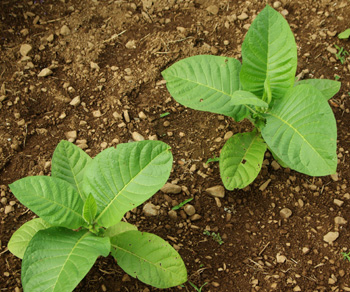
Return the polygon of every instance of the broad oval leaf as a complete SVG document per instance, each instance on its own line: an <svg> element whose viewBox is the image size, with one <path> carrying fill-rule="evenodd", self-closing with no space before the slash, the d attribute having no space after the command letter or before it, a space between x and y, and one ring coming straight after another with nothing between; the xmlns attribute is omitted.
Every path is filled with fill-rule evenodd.
<svg viewBox="0 0 350 292"><path fill-rule="evenodd" d="M172 167L172 162L173 158L170 150L170 146L160 141L143 141L121 144L114 148L109 148L98 154L88 166L85 172L84 181L84 191L93 195L96 201L98 209L95 221L101 226L107 228L119 222L125 213L141 204L148 199L164 185L168 178Z"/></svg>
<svg viewBox="0 0 350 292"><path fill-rule="evenodd" d="M85 201L86 197L82 190L82 186L83 176L84 170L87 164L92 160L90 156L77 146L67 141L63 140L57 145L52 158L52 167L51 176L59 178L64 180L68 182L78 191L80 196Z"/></svg>
<svg viewBox="0 0 350 292"><path fill-rule="evenodd" d="M64 228L58 227L53 227L45 230L38 231L31 240L24 255L22 263L22 283L24 291L37 292L53 292L72 291L88 272L95 262L98 256L108 256L111 247L109 237L98 237L86 230L82 230L77 232Z"/></svg>
<svg viewBox="0 0 350 292"><path fill-rule="evenodd" d="M119 266L128 274L139 279L140 281L158 288L167 288L179 285L187 281L187 271L184 263L181 257L173 247L161 238L153 234L136 231L130 231L119 234L111 239L112 250L112 254L116 259Z"/></svg>
<svg viewBox="0 0 350 292"><path fill-rule="evenodd" d="M90 224L93 223L94 220L97 213L97 205L95 200L93 196L90 194L87 198L84 204L83 211L83 217L86 221L86 222Z"/></svg>
<svg viewBox="0 0 350 292"><path fill-rule="evenodd" d="M232 58L208 55L199 55L180 60L162 72L163 77L167 81L166 85L168 90L175 100L184 105L193 109L211 112L225 115L234 118L237 122L249 115L248 106L242 105L243 101L233 97L233 93L240 89L239 74L241 67L240 61Z"/></svg>
<svg viewBox="0 0 350 292"><path fill-rule="evenodd" d="M127 222L121 221L116 224L106 229L104 236L111 237L113 237L121 233L128 231L134 230L138 230L136 226Z"/></svg>
<svg viewBox="0 0 350 292"><path fill-rule="evenodd" d="M242 45L242 68L240 74L240 80L244 91L249 91L262 98L266 89L266 79L268 81L272 96L272 100L282 98L288 89L292 87L294 83L294 78L297 67L297 49L293 34L286 20L276 11L268 5L258 14L248 31Z"/></svg>
<svg viewBox="0 0 350 292"><path fill-rule="evenodd" d="M46 176L32 176L30 177L26 177L16 181L10 185L10 189L19 201L44 220L54 226L60 226L75 229L85 225L85 222L82 216L83 205L84 203L75 188L67 182L58 178Z"/></svg>
<svg viewBox="0 0 350 292"><path fill-rule="evenodd" d="M335 118L331 109L321 92L312 86L304 84L295 87L290 90L283 99L276 103L274 107L266 115L266 125L262 130L262 135L271 150L284 162L291 168L300 172L313 176L322 176L335 173L337 165L336 145L337 135L336 123Z"/></svg>
<svg viewBox="0 0 350 292"><path fill-rule="evenodd" d="M40 230L46 229L52 226L40 218L35 218L23 224L12 236L9 242L8 243L8 248L10 252L19 258L23 258L26 249L33 236Z"/></svg>
<svg viewBox="0 0 350 292"><path fill-rule="evenodd" d="M248 133L244 133L236 134L227 140L221 151L219 163L220 173L223 183L226 189L231 190L238 188L240 189L245 187L255 180L261 169L265 151L267 147L260 135L256 132L250 132Z"/></svg>
<svg viewBox="0 0 350 292"><path fill-rule="evenodd" d="M323 96L328 100L331 98L340 90L341 84L340 82L334 80L324 79L307 79L305 80L301 80L295 83L295 85L308 84L313 86L322 92Z"/></svg>
<svg viewBox="0 0 350 292"><path fill-rule="evenodd" d="M347 29L344 31L338 34L338 38L341 39L346 39L350 37L350 28L348 29Z"/></svg>

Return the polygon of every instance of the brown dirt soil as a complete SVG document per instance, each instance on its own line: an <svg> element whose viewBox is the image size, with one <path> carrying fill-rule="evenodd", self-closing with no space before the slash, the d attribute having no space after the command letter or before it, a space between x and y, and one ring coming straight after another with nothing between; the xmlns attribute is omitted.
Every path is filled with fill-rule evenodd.
<svg viewBox="0 0 350 292"><path fill-rule="evenodd" d="M342 253L350 249L349 223L339 224L334 218L340 217L350 221L349 150L350 62L349 57L343 65L330 50L336 44L350 51L350 40L338 40L337 34L349 27L350 4L348 0L335 1L317 0L294 1L284 0L277 10L284 13L295 35L298 48L298 72L306 78L323 78L334 79L337 74L342 84L341 90L330 102L337 120L338 132L338 176L314 178L286 169L273 169L271 156L267 154L263 169L253 184L243 190L227 191L223 199L216 200L204 191L209 187L222 184L217 163L204 164L208 158L219 155L227 132L246 132L251 126L247 120L237 124L230 118L192 110L177 104L167 91L160 72L178 60L198 54L212 54L240 58L241 45L248 26L265 5L265 1L141 0L120 1L94 0L29 1L1 0L0 5L0 87L0 178L1 192L0 215L0 285L1 291L21 291L20 271L22 262L7 250L7 244L13 232L35 215L19 203L9 190L8 184L28 175L50 174L50 162L54 149L60 140L69 138L66 132L77 131L77 138L72 139L90 155L94 156L105 148L130 141L134 131L147 138L161 140L171 145L174 158L173 170L169 182L180 185L183 191L176 195L166 195L159 191L150 201L161 209L158 217L145 217L141 207L125 216L141 230L156 233L178 249L187 267L189 280L198 286L208 283L202 291L350 291L350 262L343 258ZM135 279L127 277L110 255L100 259L74 291L158 291ZM178 210L178 220L170 220L168 213L172 206L190 197L200 219L193 222ZM205 227L222 236L223 245L203 234ZM339 237L330 245L322 239L330 231L339 233ZM182 287L175 287L166 291L195 291L188 282ZM20 55L21 44L30 44L32 49L26 56ZM292 216L286 219L281 218L280 211L283 207L292 210ZM46 77L37 77L43 68L51 68L52 74ZM69 103L78 95L81 101L75 107ZM249 16L244 21L236 18L244 12ZM161 119L160 114L167 112L171 114ZM65 24L70 31L61 30ZM268 187L260 187L268 181Z"/></svg>

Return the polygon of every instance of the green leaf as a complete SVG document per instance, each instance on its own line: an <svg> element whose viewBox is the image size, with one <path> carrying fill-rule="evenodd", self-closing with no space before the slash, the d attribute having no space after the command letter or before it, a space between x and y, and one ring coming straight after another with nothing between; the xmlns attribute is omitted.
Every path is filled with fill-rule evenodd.
<svg viewBox="0 0 350 292"><path fill-rule="evenodd" d="M347 29L338 35L338 38L341 39L345 39L349 38L350 34L350 28L348 29Z"/></svg>
<svg viewBox="0 0 350 292"><path fill-rule="evenodd" d="M133 230L137 230L137 228L135 225L125 222L121 221L116 224L106 229L104 236L111 237L111 238L119 234L124 232Z"/></svg>
<svg viewBox="0 0 350 292"><path fill-rule="evenodd" d="M116 259L119 266L127 273L133 277L136 277L143 282L158 288L167 288L179 285L187 281L187 272L183 261L178 253L165 241L161 238L153 234L136 231L129 231L120 234L111 239L112 249L112 254Z"/></svg>
<svg viewBox="0 0 350 292"><path fill-rule="evenodd" d="M40 218L35 218L23 224L12 236L9 242L8 243L8 248L11 253L18 257L22 259L26 249L33 236L40 230L46 229L50 227L51 227L51 225L47 223Z"/></svg>
<svg viewBox="0 0 350 292"><path fill-rule="evenodd" d="M59 227L54 227L44 230L38 231L31 240L24 255L22 263L22 282L24 291L37 292L43 292L56 291L54 292L72 291L88 272L93 265L98 256L107 256L110 251L110 241L108 237L98 237L87 231L83 230L77 232Z"/></svg>
<svg viewBox="0 0 350 292"><path fill-rule="evenodd" d="M260 107L268 108L268 104L264 101L260 99L252 93L248 91L241 90L237 90L232 94L233 98L236 102L241 102L241 104L252 105Z"/></svg>
<svg viewBox="0 0 350 292"><path fill-rule="evenodd" d="M52 171L51 173L52 177L56 177L64 180L68 182L78 191L80 196L84 200L86 199L86 195L82 192L82 185L84 170L86 166L92 159L81 149L77 146L67 141L63 140L57 145L52 158Z"/></svg>
<svg viewBox="0 0 350 292"><path fill-rule="evenodd" d="M286 20L276 11L268 5L257 16L250 27L247 33L242 46L242 68L240 74L240 79L242 86L245 91L249 91L261 98L271 90L272 100L278 99L283 97L288 89L293 86L295 73L297 68L297 49L293 35ZM265 80L268 80L269 88L266 88Z"/></svg>
<svg viewBox="0 0 350 292"><path fill-rule="evenodd" d="M211 112L225 115L234 118L237 122L249 115L248 106L244 106L242 101L234 97L233 93L240 89L239 74L241 66L240 62L234 58L206 55L199 55L180 60L162 72L163 77L167 81L166 86L172 96L181 104L193 109Z"/></svg>
<svg viewBox="0 0 350 292"><path fill-rule="evenodd" d="M237 134L228 139L221 151L219 164L221 177L226 189L231 190L238 188L243 188L252 183L259 173L261 169L265 151L267 147L260 135L260 134L254 131L249 133Z"/></svg>
<svg viewBox="0 0 350 292"><path fill-rule="evenodd" d="M125 213L143 203L148 199L164 185L168 178L172 167L173 158L169 146L161 141L143 141L139 142L120 144L116 148L109 148L98 154L88 166L85 172L84 181L84 189L85 193L91 193L96 200L98 213L95 221L101 226L107 228L119 222Z"/></svg>
<svg viewBox="0 0 350 292"><path fill-rule="evenodd" d="M308 84L304 84L295 87L290 90L283 99L276 103L274 107L266 115L266 125L262 130L262 135L271 150L284 162L291 168L300 172L313 176L322 176L332 174L336 172L337 163L336 146L337 135L336 122L332 111L326 100L320 91Z"/></svg>
<svg viewBox="0 0 350 292"><path fill-rule="evenodd" d="M336 81L327 79L308 79L306 80L301 80L295 83L295 86L303 84L309 84L321 91L325 98L328 100L334 96L340 89L341 85L341 82Z"/></svg>
<svg viewBox="0 0 350 292"><path fill-rule="evenodd" d="M16 181L9 186L11 190L18 200L44 220L54 226L60 226L75 229L85 225L85 222L82 216L83 202L75 188L67 182L58 178L43 176L34 176L30 177L26 177Z"/></svg>
<svg viewBox="0 0 350 292"><path fill-rule="evenodd" d="M86 200L84 204L83 211L83 218L90 224L93 222L97 213L97 205L94 197L90 194Z"/></svg>

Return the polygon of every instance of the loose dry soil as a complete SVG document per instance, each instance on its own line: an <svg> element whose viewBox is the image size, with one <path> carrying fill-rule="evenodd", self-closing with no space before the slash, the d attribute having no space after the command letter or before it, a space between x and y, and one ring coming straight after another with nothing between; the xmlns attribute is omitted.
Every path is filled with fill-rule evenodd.
<svg viewBox="0 0 350 292"><path fill-rule="evenodd" d="M152 232L162 237L179 250L188 269L189 280L198 286L207 282L202 291L350 291L350 262L344 259L342 253L350 250L349 225L350 218L349 151L350 57L342 64L335 56L334 43L350 52L350 40L338 40L337 34L349 27L350 2L346 0L267 1L286 17L295 35L298 48L298 73L303 78L340 78L342 89L330 102L338 124L338 175L314 178L278 167L268 153L261 172L255 182L244 190L226 191L224 198L215 199L204 190L221 184L217 163L204 164L209 157L217 156L229 133L245 132L251 128L249 122L236 123L230 118L192 110L177 104L167 91L160 72L175 62L186 57L201 54L223 55L240 59L241 45L250 23L264 7L266 1L190 0L132 0L128 1L86 0L41 0L31 1L1 0L0 5L0 87L0 178L1 192L0 215L0 285L1 291L21 291L20 271L22 262L7 250L8 240L15 230L35 215L19 203L11 193L7 184L29 175L50 175L50 162L54 149L61 139L71 139L93 157L104 148L131 141L137 132L145 138L162 140L171 146L174 157L173 169L169 182L182 187L180 194L165 194L160 191L150 200L159 210L159 216L146 217L141 206L126 215L128 221L137 225L140 230ZM95 266L74 291L159 291L126 275L111 257L97 259ZM183 211L177 211L177 219L171 219L168 213L172 206L190 197L195 198L191 203L199 216L190 219ZM203 234L205 228L220 235L224 243L220 244L211 237ZM195 291L188 282L182 287L175 287L166 291ZM49 67L48 76L42 78L39 73ZM285 207L293 214L286 218ZM328 235L340 235L326 241ZM165 117L159 117L164 113L171 113Z"/></svg>

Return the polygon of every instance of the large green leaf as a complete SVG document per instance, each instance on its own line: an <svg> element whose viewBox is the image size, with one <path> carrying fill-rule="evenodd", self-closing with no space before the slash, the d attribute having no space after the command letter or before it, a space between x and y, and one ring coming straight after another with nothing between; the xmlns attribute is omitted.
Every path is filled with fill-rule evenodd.
<svg viewBox="0 0 350 292"><path fill-rule="evenodd" d="M250 27L247 33L242 46L242 68L240 74L240 79L243 89L251 92L261 98L271 90L272 100L282 98L288 89L293 86L297 65L297 50L293 34L291 31L287 22L277 11L267 5L258 15Z"/></svg>
<svg viewBox="0 0 350 292"><path fill-rule="evenodd" d="M54 226L60 226L75 229L85 225L85 222L82 216L83 205L84 203L75 188L69 183L58 178L43 176L33 176L31 177L26 177L16 181L9 186L11 190L18 200L44 220Z"/></svg>
<svg viewBox="0 0 350 292"><path fill-rule="evenodd" d="M254 131L252 132L240 134L236 134L227 140L221 151L219 163L221 178L226 189L231 190L238 188L243 188L252 183L259 173L261 169L265 151L267 147L260 134Z"/></svg>
<svg viewBox="0 0 350 292"><path fill-rule="evenodd" d="M249 115L248 105L244 105L243 100L233 96L234 92L240 89L239 74L241 66L240 62L234 58L206 55L199 55L180 60L162 72L163 77L167 82L167 88L172 96L181 104L196 110L208 111L214 113L222 114L234 118L237 122Z"/></svg>
<svg viewBox="0 0 350 292"><path fill-rule="evenodd" d="M9 242L8 243L8 248L12 254L22 259L26 249L33 236L40 230L46 229L50 227L51 227L51 225L47 223L40 218L35 218L23 224L12 236Z"/></svg>
<svg viewBox="0 0 350 292"><path fill-rule="evenodd" d="M82 191L82 186L83 176L84 170L87 164L91 161L91 157L88 155L81 149L77 146L67 141L63 140L57 145L52 158L52 170L51 175L58 178L62 179L68 182L75 187L82 199L85 200L86 196Z"/></svg>
<svg viewBox="0 0 350 292"><path fill-rule="evenodd" d="M137 227L134 225L127 222L121 221L116 224L106 229L104 236L113 237L119 234L124 232L133 230L137 230Z"/></svg>
<svg viewBox="0 0 350 292"><path fill-rule="evenodd" d="M262 130L262 135L271 150L284 162L291 168L300 172L313 176L323 176L335 173L337 165L336 145L337 135L336 122L332 111L326 100L323 96L321 92L312 86L304 84L294 87L287 93L285 97L275 104L271 111L266 114L266 125Z"/></svg>
<svg viewBox="0 0 350 292"><path fill-rule="evenodd" d="M98 207L97 216L95 220L99 225L107 228L119 222L125 213L141 204L148 199L165 184L169 176L172 166L172 154L168 145L160 141L142 141L138 142L120 144L116 148L109 148L98 154L88 166L85 172L84 181L84 189L85 193L91 193L95 198Z"/></svg>
<svg viewBox="0 0 350 292"><path fill-rule="evenodd" d="M179 285L187 281L187 272L183 261L178 253L165 241L161 238L153 234L136 231L127 231L116 236L111 239L112 249L112 254L116 259L119 266L127 273L132 276L137 278L143 282L158 288L167 288Z"/></svg>
<svg viewBox="0 0 350 292"><path fill-rule="evenodd" d="M37 292L65 292L72 291L88 272L96 260L98 256L107 256L110 251L110 241L108 237L98 237L86 230L82 230L77 232L67 229L59 227L54 227L44 230L38 231L29 243L22 262L22 283L24 291Z"/></svg>
<svg viewBox="0 0 350 292"><path fill-rule="evenodd" d="M326 99L327 101L331 98L340 90L341 84L340 82L334 80L324 79L307 79L305 80L301 80L295 83L295 85L308 84L309 84L320 90Z"/></svg>

